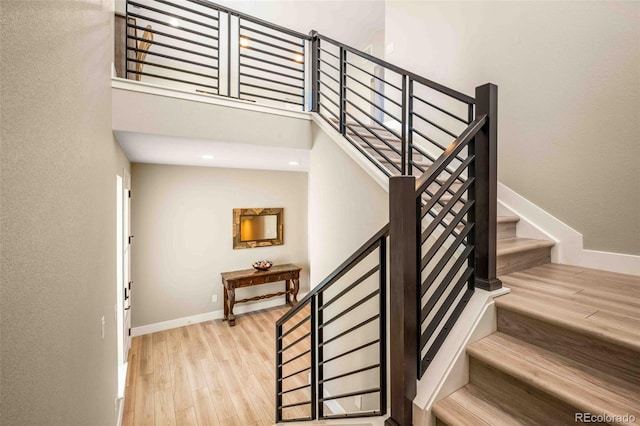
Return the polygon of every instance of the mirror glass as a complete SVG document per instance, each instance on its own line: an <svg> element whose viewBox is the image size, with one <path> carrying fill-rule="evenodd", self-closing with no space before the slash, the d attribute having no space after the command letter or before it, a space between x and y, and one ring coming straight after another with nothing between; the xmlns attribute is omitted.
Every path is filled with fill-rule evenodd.
<svg viewBox="0 0 640 426"><path fill-rule="evenodd" d="M266 215L262 216L254 215L241 215L241 228L240 232L241 236L241 241L256 241L269 239L273 239L277 237L277 215Z"/></svg>

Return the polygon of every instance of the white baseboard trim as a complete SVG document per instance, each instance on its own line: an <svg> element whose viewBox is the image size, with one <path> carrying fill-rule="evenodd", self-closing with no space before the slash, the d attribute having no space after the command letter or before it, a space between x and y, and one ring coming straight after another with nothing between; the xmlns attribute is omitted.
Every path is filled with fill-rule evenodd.
<svg viewBox="0 0 640 426"><path fill-rule="evenodd" d="M517 225L518 236L530 238L545 238L553 241L557 244L552 250L552 261L566 264L635 275L640 275L640 256L583 249L583 235L571 227L501 183L498 182L498 198L499 204L521 218Z"/></svg>
<svg viewBox="0 0 640 426"><path fill-rule="evenodd" d="M224 310L218 310L209 312L146 325L131 328L131 334L133 337L171 329L193 324L220 319L224 317ZM278 297L269 300L246 304L234 305L234 315L243 314L284 305L285 301L284 297ZM301 300L307 293L298 293L298 300Z"/></svg>
<svg viewBox="0 0 640 426"><path fill-rule="evenodd" d="M504 287L492 292L476 289L472 298L458 320L423 377L418 381L417 394L414 400L414 426L432 426L432 418L430 411L434 403L468 383L468 362L465 351L468 345L496 331L497 327L493 298L510 292L510 289Z"/></svg>

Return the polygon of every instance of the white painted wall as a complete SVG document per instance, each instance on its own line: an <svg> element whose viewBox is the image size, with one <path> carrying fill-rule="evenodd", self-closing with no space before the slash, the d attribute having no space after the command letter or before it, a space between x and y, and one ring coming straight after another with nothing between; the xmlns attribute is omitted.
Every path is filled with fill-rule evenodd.
<svg viewBox="0 0 640 426"><path fill-rule="evenodd" d="M135 236L132 248L132 277L134 284L132 299L132 320L135 327L223 310L223 294L220 273L230 271L250 268L253 261L267 258L277 264L293 263L301 267L301 293L309 290L309 263L307 252L307 173L292 172L156 165L135 163L132 167L132 231ZM279 246L234 250L232 242L232 213L234 208L250 208L255 207L284 207L284 245ZM284 282L237 290L236 299L284 290ZM210 302L213 294L219 296L216 303Z"/></svg>
<svg viewBox="0 0 640 426"><path fill-rule="evenodd" d="M1 194L1 265L0 308L2 312L0 362L0 417L3 425L114 425L117 370L115 307L116 296L116 175L129 166L111 133L110 69L113 56L112 7L109 1L90 0L69 2L33 1L3 1L0 5L0 43L2 47L0 64L2 167ZM105 339L101 339L101 317L105 319Z"/></svg>
<svg viewBox="0 0 640 426"><path fill-rule="evenodd" d="M311 266L311 286L317 285L349 256L388 222L388 194L324 132L314 123L312 129L313 144L309 177L309 258Z"/></svg>
<svg viewBox="0 0 640 426"><path fill-rule="evenodd" d="M391 1L386 4L385 42L394 46L386 59L448 86L472 95L476 86L491 81L499 86L499 181L584 235L585 248L631 254L640 254L640 190L640 73L640 2L431 2Z"/></svg>

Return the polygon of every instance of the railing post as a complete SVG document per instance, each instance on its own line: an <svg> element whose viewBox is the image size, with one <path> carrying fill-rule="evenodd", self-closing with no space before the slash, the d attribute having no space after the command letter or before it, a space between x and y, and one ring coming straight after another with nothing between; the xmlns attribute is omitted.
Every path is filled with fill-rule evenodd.
<svg viewBox="0 0 640 426"><path fill-rule="evenodd" d="M276 359L275 363L276 367L276 387L275 391L276 399L275 416L276 422L282 421L282 408L281 408L283 399L281 394L282 388L282 383L279 379L283 376L282 361L282 342L281 338L282 334L282 325L276 324L275 341L275 349Z"/></svg>
<svg viewBox="0 0 640 426"><path fill-rule="evenodd" d="M476 88L476 106L475 111L476 117L487 114L487 121L475 137L473 147L475 155L475 223L474 232L475 254L475 287L491 291L502 287L501 281L496 277L497 263L496 254L497 218L497 116L497 86L489 83Z"/></svg>
<svg viewBox="0 0 640 426"><path fill-rule="evenodd" d="M318 325L320 324L318 321L318 301L317 297L313 297L311 301L311 320L310 325L311 337L311 342L310 346L311 352L311 362L310 366L311 380L310 392L311 408L311 419L313 420L317 418L318 398L322 398L322 394L318 395L318 388L317 390L319 368L317 354L319 341L318 338Z"/></svg>
<svg viewBox="0 0 640 426"><path fill-rule="evenodd" d="M339 125L341 134L344 135L346 134L346 85L346 50L342 47L340 47L340 62L339 66L340 72L340 86L339 90L340 96L340 112L339 110L340 121Z"/></svg>
<svg viewBox="0 0 640 426"><path fill-rule="evenodd" d="M311 92L311 100L310 111L319 112L319 56L320 40L317 31L313 30L309 34L311 37L310 43L311 57L311 64L310 68L311 76L310 88Z"/></svg>
<svg viewBox="0 0 640 426"><path fill-rule="evenodd" d="M417 250L419 218L415 189L415 178L411 176L390 177L389 189L390 253L390 313L390 366L391 415L384 423L388 426L410 426L412 422L413 399L416 394L417 366L418 362L417 327L418 259Z"/></svg>
<svg viewBox="0 0 640 426"><path fill-rule="evenodd" d="M408 175L413 175L413 88L414 86L413 79L409 78L407 101L408 102L408 106L406 118L407 146L407 159L408 167L407 169Z"/></svg>
<svg viewBox="0 0 640 426"><path fill-rule="evenodd" d="M402 101L401 116L402 122L400 123L402 127L401 128L401 174L404 175L408 174L411 175L411 168L410 163L408 166L407 147L408 143L407 138L407 76L402 74Z"/></svg>

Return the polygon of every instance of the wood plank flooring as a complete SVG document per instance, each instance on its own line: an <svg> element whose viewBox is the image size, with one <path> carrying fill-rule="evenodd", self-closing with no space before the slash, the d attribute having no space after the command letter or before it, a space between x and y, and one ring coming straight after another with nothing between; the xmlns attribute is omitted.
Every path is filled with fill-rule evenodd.
<svg viewBox="0 0 640 426"><path fill-rule="evenodd" d="M123 425L171 425L270 426L275 423L275 323L290 307L282 307L239 316L235 328L220 320L211 321L145 335L133 338L129 359L129 369L126 383ZM303 369L310 363L309 357L302 355L286 366L285 374ZM308 401L308 391L302 389L285 395L284 404ZM307 385L307 374L303 372L291 377L285 385L285 390ZM309 405L300 405L290 409L289 417L308 417ZM286 337L284 344L289 344L309 331L303 324ZM307 349L304 340L288 351L285 360L302 353ZM304 318L308 313L303 309L296 317Z"/></svg>

